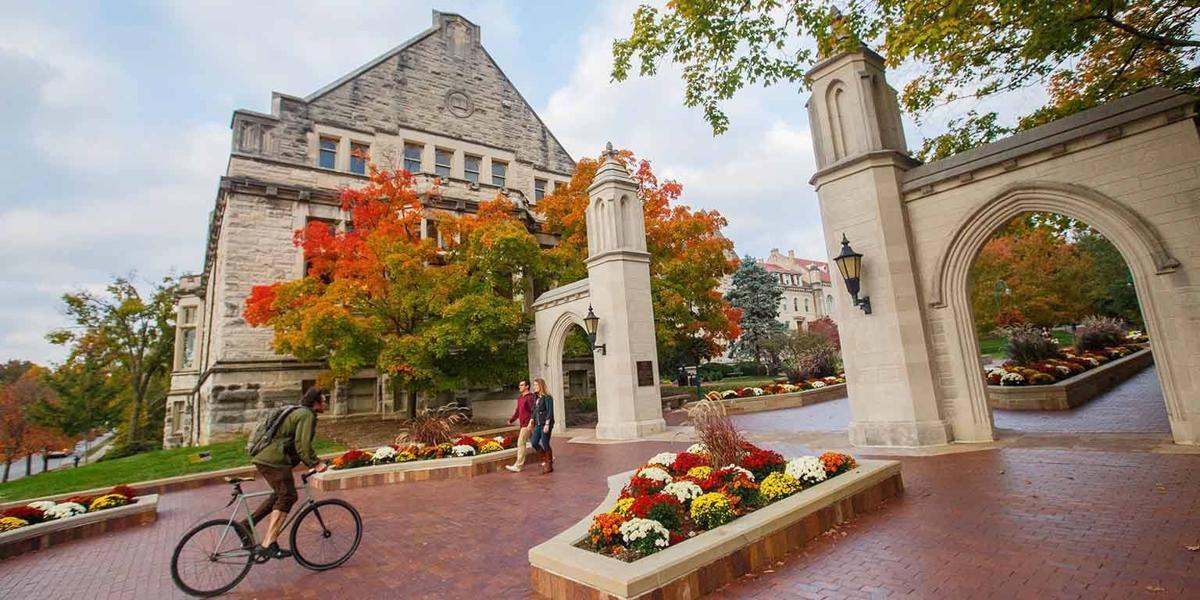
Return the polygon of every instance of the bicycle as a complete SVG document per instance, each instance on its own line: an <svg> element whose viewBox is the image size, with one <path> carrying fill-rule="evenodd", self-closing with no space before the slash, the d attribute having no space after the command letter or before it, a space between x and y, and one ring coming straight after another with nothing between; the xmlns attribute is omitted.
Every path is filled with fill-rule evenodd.
<svg viewBox="0 0 1200 600"><path fill-rule="evenodd" d="M270 495L270 490L246 494L241 488L242 482L253 481L254 477L228 477L224 480L232 486L231 498L224 508L237 504L228 519L213 519L198 524L185 534L175 548L171 562L171 575L176 586L189 595L201 597L217 596L231 590L246 576L253 565L257 563L254 550L258 546L248 499ZM362 537L362 520L356 509L341 498L314 501L306 481L316 470L309 470L301 475L305 499L299 511L291 511L281 528L281 532L291 525L289 537L290 548L296 561L303 567L316 571L332 569L346 562L357 549ZM246 513L246 522L236 519L241 509ZM350 532L349 522L353 522L352 537L342 532ZM319 548L311 545L319 542Z"/></svg>

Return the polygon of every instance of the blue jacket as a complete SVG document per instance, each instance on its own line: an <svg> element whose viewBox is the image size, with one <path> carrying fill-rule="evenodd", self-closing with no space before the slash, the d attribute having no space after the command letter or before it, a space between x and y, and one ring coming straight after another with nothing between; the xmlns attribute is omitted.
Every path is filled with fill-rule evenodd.
<svg viewBox="0 0 1200 600"><path fill-rule="evenodd" d="M536 426L541 427L548 423L552 429L554 425L553 402L553 397L547 394L538 395L535 405L533 413L534 422Z"/></svg>

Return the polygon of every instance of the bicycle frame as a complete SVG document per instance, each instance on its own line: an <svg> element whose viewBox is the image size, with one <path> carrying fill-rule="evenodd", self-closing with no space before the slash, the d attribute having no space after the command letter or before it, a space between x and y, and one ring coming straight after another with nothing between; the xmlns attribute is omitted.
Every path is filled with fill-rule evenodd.
<svg viewBox="0 0 1200 600"><path fill-rule="evenodd" d="M242 492L240 482L234 485L233 498L226 506L236 505L229 517L228 523L232 527L237 518L240 511L245 510L246 520L249 526L249 533L251 540L254 545L258 544L252 512L249 505L248 499L272 495L272 490L249 493ZM304 494L304 499L299 510L291 509L285 520L280 527L280 532L285 531L297 515L301 513L304 507L315 503L310 489L307 483L310 473L303 473L298 491L303 490ZM226 529L218 540L217 547L221 547L230 529Z"/></svg>

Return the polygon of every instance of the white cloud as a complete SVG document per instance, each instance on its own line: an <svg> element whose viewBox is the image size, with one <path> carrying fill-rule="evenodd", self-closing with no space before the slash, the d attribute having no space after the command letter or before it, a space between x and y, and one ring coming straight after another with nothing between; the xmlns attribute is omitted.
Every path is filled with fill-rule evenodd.
<svg viewBox="0 0 1200 600"><path fill-rule="evenodd" d="M606 141L634 150L639 156L651 160L659 174L676 179L684 186L683 201L693 207L719 210L730 221L726 231L740 253L764 257L771 248L794 249L802 256L823 258L824 248L815 194L807 182L815 168L802 96L786 85L769 89L747 88L724 107L732 122L729 132L715 138L700 111L685 108L678 67L665 63L654 78L635 78L615 84L610 81L612 39L627 32L637 1L608 4L580 37L579 58L565 85L553 93L541 115L570 152L577 157L597 155Z"/></svg>

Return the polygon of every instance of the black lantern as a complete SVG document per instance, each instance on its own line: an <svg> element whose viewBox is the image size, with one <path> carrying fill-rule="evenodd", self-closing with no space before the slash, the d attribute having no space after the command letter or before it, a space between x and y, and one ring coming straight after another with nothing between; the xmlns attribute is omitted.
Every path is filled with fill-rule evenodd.
<svg viewBox="0 0 1200 600"><path fill-rule="evenodd" d="M594 313L591 305L589 305L589 309L584 321L584 326L587 336L588 341L594 351L600 351L602 355L606 355L606 345L595 345L599 318Z"/></svg>
<svg viewBox="0 0 1200 600"><path fill-rule="evenodd" d="M857 253L851 248L847 236L843 234L842 246L840 254L834 260L845 282L847 289L854 301L854 305L862 308L865 314L871 314L871 306L869 296L859 297L862 254Z"/></svg>

